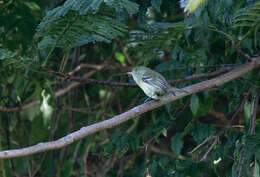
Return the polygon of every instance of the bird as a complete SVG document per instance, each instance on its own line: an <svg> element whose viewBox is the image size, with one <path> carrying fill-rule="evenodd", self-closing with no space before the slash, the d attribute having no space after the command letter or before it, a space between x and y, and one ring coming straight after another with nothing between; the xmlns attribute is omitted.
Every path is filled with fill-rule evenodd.
<svg viewBox="0 0 260 177"><path fill-rule="evenodd" d="M139 67L135 67L131 72L128 72L133 78L136 83L144 92L148 97L157 100L161 100L166 97L164 96L171 93L172 94L175 96L175 92L188 92L185 90L176 88L171 86L161 74L147 67L143 66L137 66Z"/></svg>

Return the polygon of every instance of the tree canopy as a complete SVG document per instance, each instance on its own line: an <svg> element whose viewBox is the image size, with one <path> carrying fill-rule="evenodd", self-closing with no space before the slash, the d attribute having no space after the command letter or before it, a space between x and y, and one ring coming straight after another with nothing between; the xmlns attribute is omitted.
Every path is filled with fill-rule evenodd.
<svg viewBox="0 0 260 177"><path fill-rule="evenodd" d="M28 176L32 177L41 176L129 177L138 176L154 177L158 176L191 177L236 177L260 177L260 110L259 105L260 87L260 1L254 0L142 0L58 0L54 1L26 0L0 0L0 68L0 176ZM162 74L173 87L184 88L188 92L167 96L165 100L152 100L144 103L147 97L131 78L125 74L137 66L146 66Z"/></svg>

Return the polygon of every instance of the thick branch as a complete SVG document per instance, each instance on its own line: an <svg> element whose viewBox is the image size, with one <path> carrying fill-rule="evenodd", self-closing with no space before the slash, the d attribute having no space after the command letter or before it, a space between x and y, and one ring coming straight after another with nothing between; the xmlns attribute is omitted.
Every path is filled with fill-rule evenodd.
<svg viewBox="0 0 260 177"><path fill-rule="evenodd" d="M84 127L79 130L72 133L64 137L57 140L44 143L40 143L32 146L19 149L10 150L2 151L0 153L0 159L18 157L25 156L45 151L57 149L64 147L70 144L91 134L98 132L102 130L108 129L118 125L132 118L140 115L146 112L154 109L166 104L170 102L181 98L188 95L204 90L222 85L230 81L239 77L255 68L260 67L260 57L253 59L251 63L247 63L236 68L231 71L216 78L198 83L184 88L188 93L184 92L176 96L170 95L162 101L151 101L141 105L135 107L121 114L117 115L112 118Z"/></svg>

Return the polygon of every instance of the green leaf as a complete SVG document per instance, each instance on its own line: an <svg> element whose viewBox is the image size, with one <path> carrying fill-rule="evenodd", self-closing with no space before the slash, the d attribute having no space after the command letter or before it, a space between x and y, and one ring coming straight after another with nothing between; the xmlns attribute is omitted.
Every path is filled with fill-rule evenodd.
<svg viewBox="0 0 260 177"><path fill-rule="evenodd" d="M15 74L12 75L7 78L7 81L10 85L14 80L15 78Z"/></svg>
<svg viewBox="0 0 260 177"><path fill-rule="evenodd" d="M32 122L36 116L40 114L40 106L38 105L34 105L36 106L32 106L22 111L21 112L22 117L24 117Z"/></svg>
<svg viewBox="0 0 260 177"><path fill-rule="evenodd" d="M124 63L125 63L125 58L123 54L118 52L116 52L115 55L116 58L119 62Z"/></svg>
<svg viewBox="0 0 260 177"><path fill-rule="evenodd" d="M179 155L183 146L183 140L181 138L181 133L176 133L171 139L171 148L176 155Z"/></svg>
<svg viewBox="0 0 260 177"><path fill-rule="evenodd" d="M191 98L191 100L190 107L193 114L195 117L197 115L199 108L199 99L197 95L193 94Z"/></svg>
<svg viewBox="0 0 260 177"><path fill-rule="evenodd" d="M42 39L38 45L40 49L54 46L59 47L65 47L68 49L73 47L78 46L84 45L93 42L105 42L109 43L113 39L118 36L123 36L123 32L126 32L126 26L120 23L114 19L109 17L104 16L95 14L95 15L90 14L86 15L79 16L76 19L77 13L68 13L66 17L57 20L53 20L46 22L42 22L38 27L38 34Z"/></svg>
<svg viewBox="0 0 260 177"><path fill-rule="evenodd" d="M151 0L151 4L154 9L158 12L160 12L160 8L162 1L160 0Z"/></svg>
<svg viewBox="0 0 260 177"><path fill-rule="evenodd" d="M244 105L244 117L246 122L244 122L248 125L249 122L251 118L254 105L254 104L253 100L252 102L246 101Z"/></svg>
<svg viewBox="0 0 260 177"><path fill-rule="evenodd" d="M260 171L259 169L259 165L256 159L255 160L254 173L253 177L259 177Z"/></svg>
<svg viewBox="0 0 260 177"><path fill-rule="evenodd" d="M215 135L216 131L216 129L210 125L208 124L201 123L197 125L196 126L193 132L192 133L192 137L193 135L194 139L197 143L201 143L204 139L210 136Z"/></svg>
<svg viewBox="0 0 260 177"><path fill-rule="evenodd" d="M163 136L166 137L167 137L167 129L165 128L163 128L162 131Z"/></svg>
<svg viewBox="0 0 260 177"><path fill-rule="evenodd" d="M108 1L104 1L107 5L114 8L117 12L121 12L125 11L130 15L134 14L138 12L139 6L137 3L127 0L106 0Z"/></svg>
<svg viewBox="0 0 260 177"><path fill-rule="evenodd" d="M98 11L100 5L103 0L67 0L63 5L56 8L48 12L46 16L44 17L43 21L44 21L48 18L58 18L66 15L69 11L70 10L78 11L81 15L84 15L91 10L94 14L95 13Z"/></svg>
<svg viewBox="0 0 260 177"><path fill-rule="evenodd" d="M15 57L17 55L15 53L10 51L6 49L1 49L0 47L0 60L4 60L3 59Z"/></svg>
<svg viewBox="0 0 260 177"><path fill-rule="evenodd" d="M188 0L188 4L186 6L184 10L185 13L190 14L191 14L199 7L204 3L205 3L206 0Z"/></svg>
<svg viewBox="0 0 260 177"><path fill-rule="evenodd" d="M73 172L73 167L75 160L75 159L71 157L72 158L67 158L65 162L64 167L63 167L61 172L61 176L66 177L67 177L71 176L72 170Z"/></svg>

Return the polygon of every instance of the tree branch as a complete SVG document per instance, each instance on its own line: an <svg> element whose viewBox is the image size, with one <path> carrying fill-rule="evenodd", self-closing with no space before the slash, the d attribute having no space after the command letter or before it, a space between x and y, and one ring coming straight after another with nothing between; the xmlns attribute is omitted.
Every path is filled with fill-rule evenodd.
<svg viewBox="0 0 260 177"><path fill-rule="evenodd" d="M181 94L175 96L169 95L164 99L160 101L151 101L135 107L121 114L117 115L112 118L84 127L79 130L69 134L55 141L46 142L37 144L32 146L19 149L10 150L2 151L0 153L0 159L19 157L25 156L33 154L50 150L58 149L66 146L91 134L107 129L114 127L127 121L134 117L136 117L146 112L154 109L173 101L184 97L185 96L190 95L197 92L222 85L230 81L239 77L255 68L260 67L260 57L252 59L252 62L246 63L232 70L231 71L213 79L201 82L184 88L187 92L179 93Z"/></svg>
<svg viewBox="0 0 260 177"><path fill-rule="evenodd" d="M75 77L71 76L71 77L65 74L58 72L49 71L49 73L50 73L59 77L65 78L69 80L78 82L82 84L90 83L95 84L104 85L114 87L138 87L137 84L133 83L132 83L112 82L108 81L99 80L82 77ZM193 80L199 79L208 78L214 77L224 73L232 70L234 68L230 67L225 67L213 72L208 73L196 74L183 78L178 79L174 80L168 80L169 83L178 83L187 82Z"/></svg>
<svg viewBox="0 0 260 177"><path fill-rule="evenodd" d="M106 81L91 79L87 78L91 75L96 71L91 71L83 76L84 77L73 77L69 76L76 70L73 70L73 72L68 72L70 73L66 74L60 72L48 71L49 73L65 79L65 78L70 80L73 81L70 85L55 92L54 93L54 98L58 97L63 95L72 89L80 85L81 84L91 83L96 84L105 85L113 87L123 87L121 86L128 87L138 87L137 84L133 83L128 83L114 82ZM216 71L208 73L196 74L183 78L175 80L170 80L167 82L172 83L176 83L187 82L193 80L206 78L210 78L218 76L233 69L233 67L226 67ZM37 105L41 103L40 100L36 100L19 107L6 107L0 106L0 112L15 112L19 111L24 110L33 106ZM103 67L94 66L96 65L88 65L88 67L90 66L96 69L97 69L97 71L102 69L106 66L104 65L100 65ZM85 65L80 65L79 68L81 68L85 67Z"/></svg>

